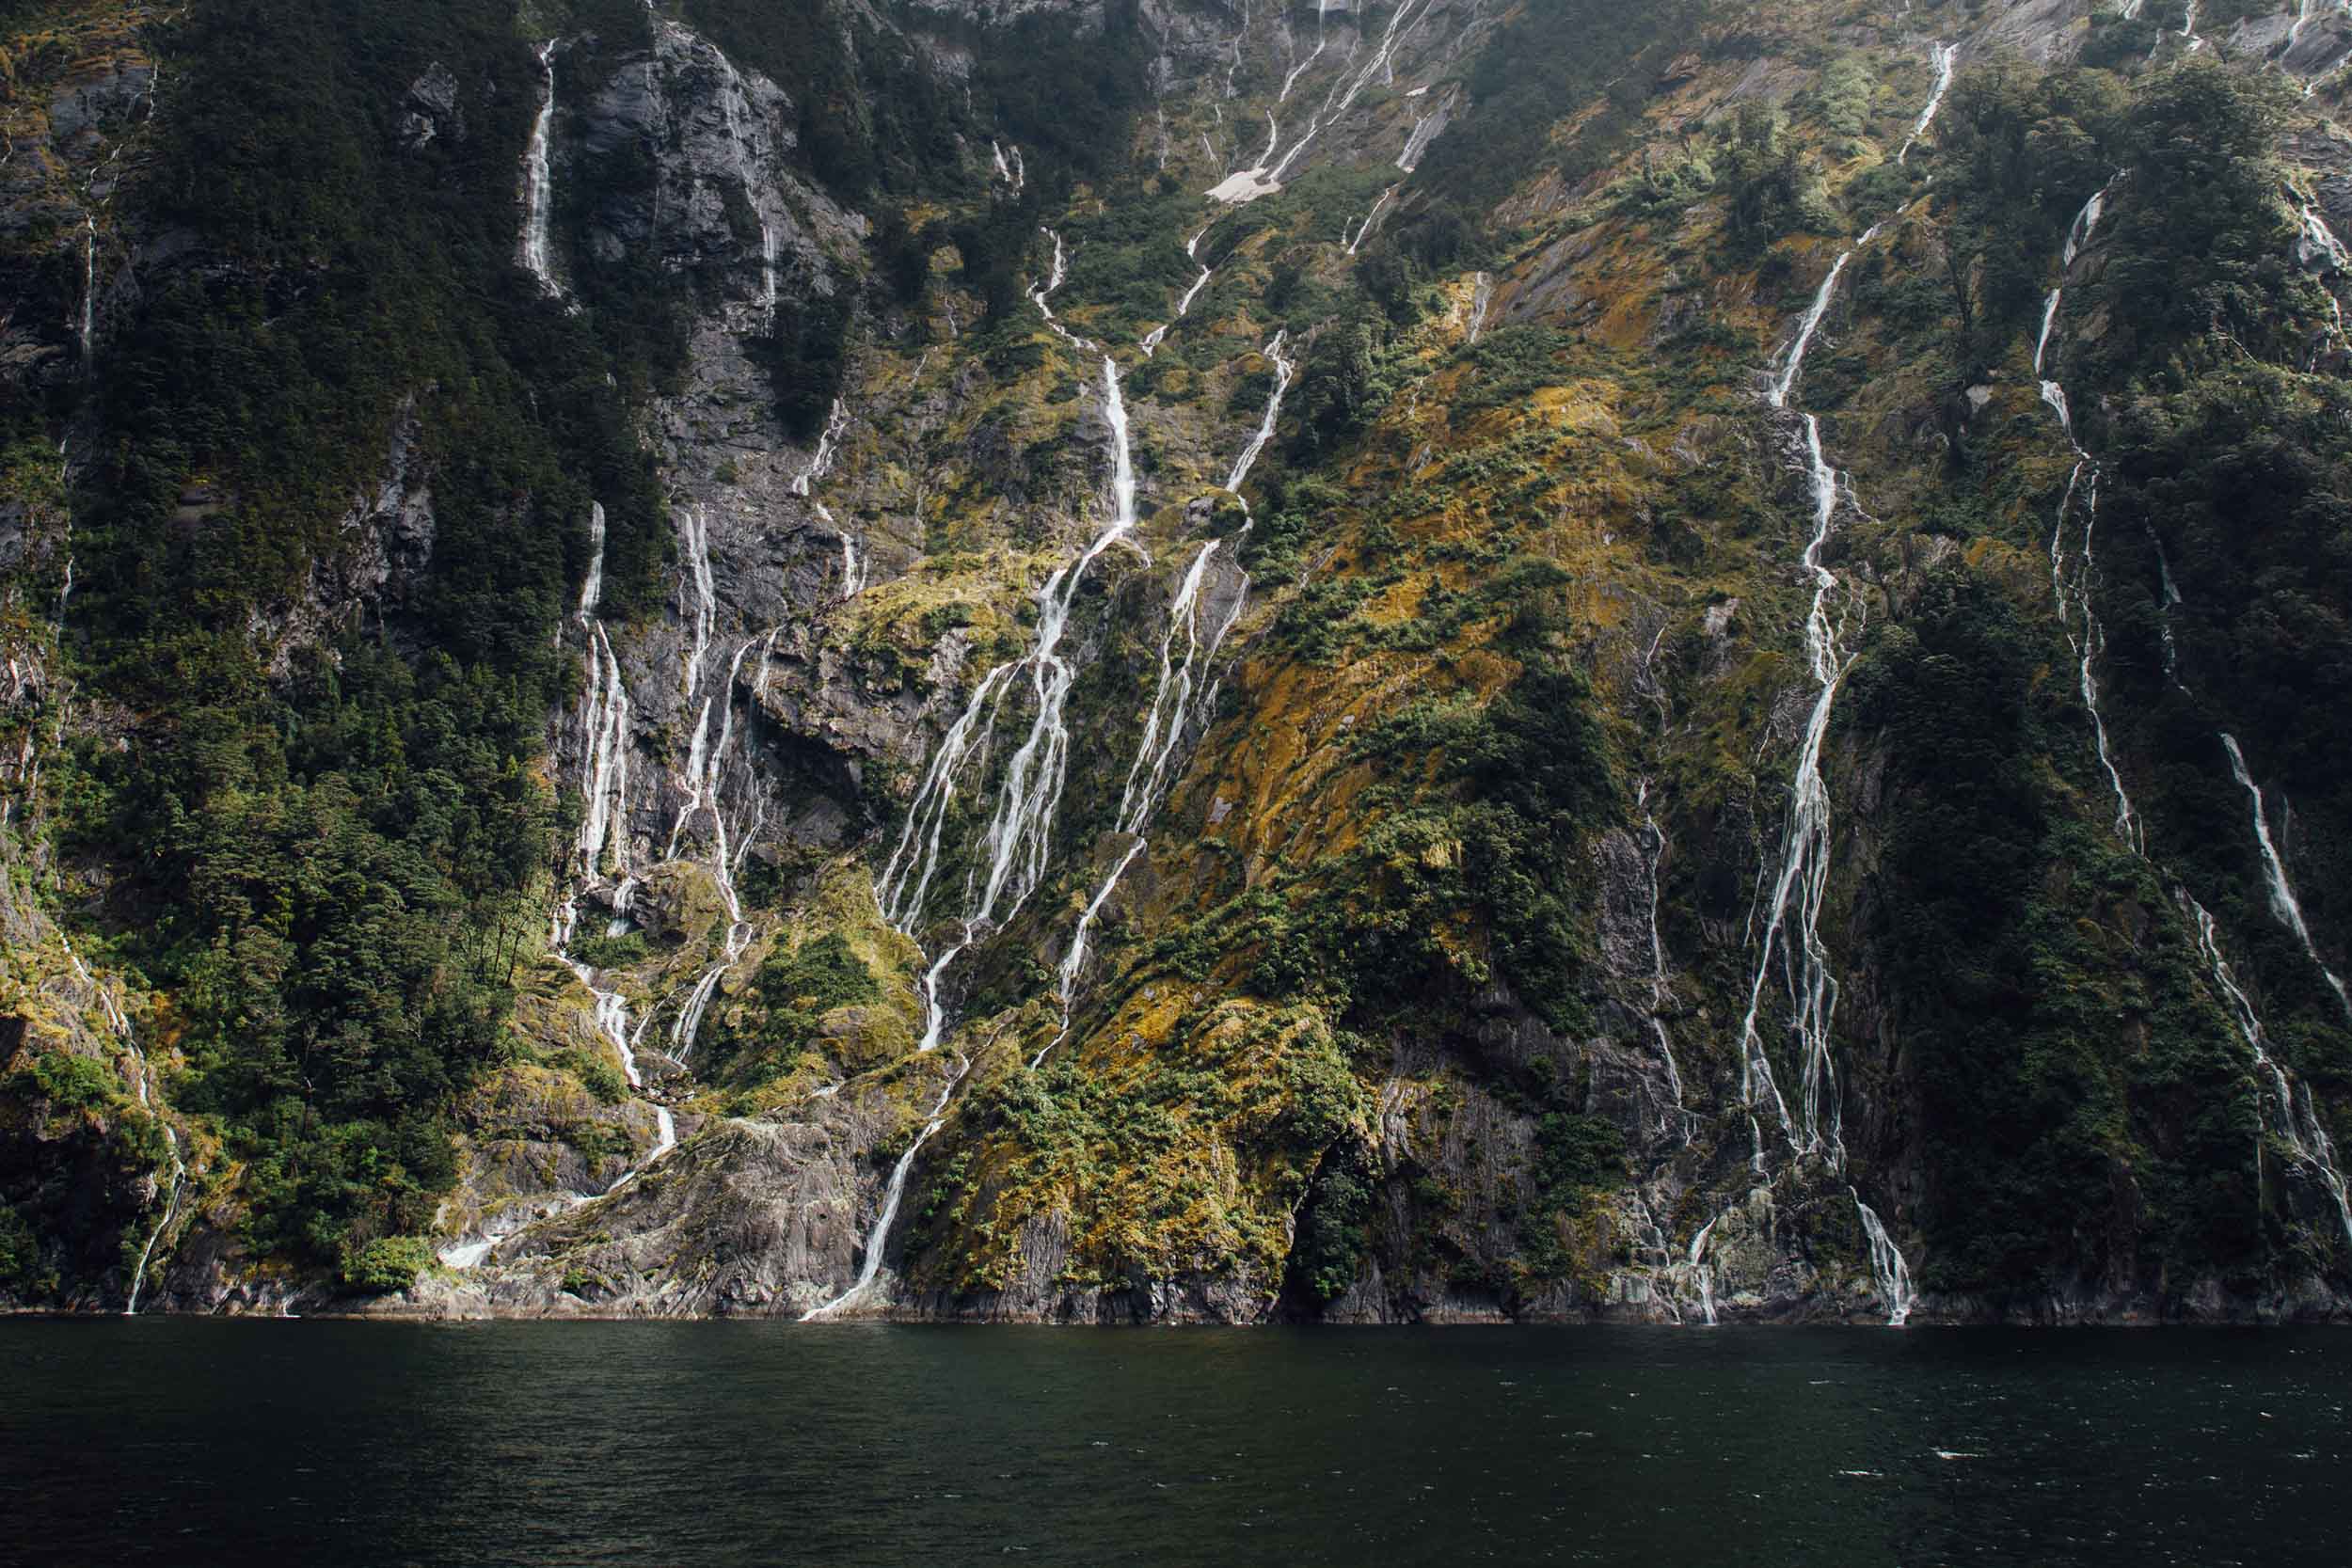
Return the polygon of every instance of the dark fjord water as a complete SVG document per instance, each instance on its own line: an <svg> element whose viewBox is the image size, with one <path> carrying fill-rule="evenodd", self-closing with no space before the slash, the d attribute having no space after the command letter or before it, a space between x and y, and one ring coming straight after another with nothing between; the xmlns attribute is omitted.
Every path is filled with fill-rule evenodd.
<svg viewBox="0 0 2352 1568"><path fill-rule="evenodd" d="M1675 1564L2340 1564L2350 1560L2352 1338L2340 1333L1565 1330L1125 1332L707 1323L421 1325L145 1321L0 1323L0 1560L29 1563L660 1564L1447 1564L1469 1561Z"/></svg>

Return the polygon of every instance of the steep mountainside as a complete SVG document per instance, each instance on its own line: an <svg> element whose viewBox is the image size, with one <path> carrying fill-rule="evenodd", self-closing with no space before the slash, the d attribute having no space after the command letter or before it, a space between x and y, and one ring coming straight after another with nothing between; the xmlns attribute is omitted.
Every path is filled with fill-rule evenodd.
<svg viewBox="0 0 2352 1568"><path fill-rule="evenodd" d="M2352 696L2352 6L2249 0L0 0L0 372L8 391L0 464L0 1300L31 1308L1179 1320L2262 1319L2352 1315L2352 776L2333 718Z"/></svg>

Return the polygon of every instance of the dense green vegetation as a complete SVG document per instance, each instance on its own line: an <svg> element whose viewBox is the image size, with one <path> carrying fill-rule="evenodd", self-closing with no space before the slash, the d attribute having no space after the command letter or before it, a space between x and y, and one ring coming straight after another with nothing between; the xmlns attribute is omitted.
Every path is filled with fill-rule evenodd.
<svg viewBox="0 0 2352 1568"><path fill-rule="evenodd" d="M1889 836L1881 875L1886 981L1903 1000L1901 1024L1931 1195L1918 1222L1934 1243L1925 1282L1941 1290L2014 1294L2023 1302L2073 1283L2083 1265L2082 1227L2121 1170L2132 1169L2153 1201L2155 1252L2185 1276L2240 1269L2251 1252L2245 1216L2255 1211L2252 1129L2238 1045L2214 1002L2194 988L2190 939L2148 867L2100 828L2074 816L2036 758L2076 752L2081 742L2063 692L2035 688L2034 671L2054 653L2000 591L1956 573L1931 578L1907 619L1856 672L1845 721L1872 730L1886 747ZM2142 910L2150 927L2137 951L2119 948L2108 927L2125 908ZM2129 1057L2113 1049L2120 1030L2142 1042Z"/></svg>
<svg viewBox="0 0 2352 1568"><path fill-rule="evenodd" d="M1844 721L1874 731L1886 748L1890 834L1877 898L1933 1194L1918 1221L1934 1243L1925 1283L2024 1301L2066 1285L2085 1255L2085 1200L2129 1171L2145 1201L2142 1266L2252 1285L2260 1241L2245 1217L2265 1208L2244 1048L2207 981L2167 877L2183 878L2264 977L2272 1041L2331 1096L2347 1084L2340 1014L2299 945L2267 915L2245 793L2231 777L2217 732L2233 723L2273 739L2262 763L2270 785L2296 791L2303 886L2333 888L2348 816L2333 744L2308 721L2344 696L2347 543L2336 388L2301 373L2321 304L2296 271L2272 150L2282 104L2275 83L2194 62L2132 87L2093 69L2040 72L1999 61L1963 74L1944 114L1935 186L1948 238L1944 281L1956 372L1973 379L2031 342L2068 227L2090 191L2109 190L2096 253L2069 291L2061 328L2095 320L2098 332L2060 335L2051 359L2104 466L2098 496L2106 709L2154 859L2133 856L2105 825L2106 782L2087 769L2087 718L2074 693L2035 678L2074 659L1982 578L1939 574L1855 673ZM2058 496L2030 511L2026 548L2045 554ZM1895 309L1904 297L1866 271L1870 299ZM2047 756L2076 781L2070 800L2035 759ZM2168 609L2167 565L2196 595ZM2091 515L2081 494L2064 526L2076 538ZM1960 486L1935 526L1968 509ZM2320 929L2341 918L2319 891Z"/></svg>
<svg viewBox="0 0 2352 1568"><path fill-rule="evenodd" d="M531 765L572 676L546 637L584 568L590 497L609 508L606 603L618 614L644 601L663 537L651 475L591 322L567 317L513 266L514 155L536 100L534 62L500 20L457 0L428 0L379 16L363 40L316 0L192 11L174 33L174 111L164 117L149 221L190 236L191 261L150 278L141 310L109 336L102 397L110 440L79 467L81 588L73 604L78 658L137 724L135 747L83 746L72 798L73 842L93 855L145 845L101 915L127 961L175 997L190 1069L177 1101L217 1117L247 1168L256 1243L312 1260L422 1226L452 1170L449 1137L454 1095L499 1046L508 987L558 808ZM432 571L364 608L336 592L311 610L315 564L345 548L342 516L378 483L396 442L432 477ZM510 87L469 129L407 154L391 133L406 87L434 59ZM614 378L643 388L654 370L641 359Z"/></svg>

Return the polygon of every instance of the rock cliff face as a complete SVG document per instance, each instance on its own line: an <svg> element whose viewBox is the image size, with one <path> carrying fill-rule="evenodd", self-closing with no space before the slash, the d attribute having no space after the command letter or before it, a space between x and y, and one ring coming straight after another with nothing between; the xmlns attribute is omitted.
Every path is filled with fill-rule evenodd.
<svg viewBox="0 0 2352 1568"><path fill-rule="evenodd" d="M239 460L166 446L161 555L294 731L435 728L381 695L387 656L419 682L561 693L515 756L371 773L391 816L541 812L500 885L448 907L496 1004L452 1069L415 1079L445 1134L422 1148L317 1086L382 1022L303 1034L261 1115L239 1042L273 1022L227 975L278 974L261 907L194 942L185 901L245 881L148 868L190 832L128 781L172 717L125 672L141 641L119 543L87 623L70 597L77 517L121 532L142 357L241 291L292 312L336 274L321 245L266 245L140 183L175 122L219 124L209 35L125 5L56 4L12 53L0 254L24 306L0 325L0 371L27 411L8 430L0 1001L0 1298L28 1307L524 1316L752 1314L1073 1322L2340 1319L2352 1309L2352 1216L2336 1148L2352 1133L2352 802L2323 713L2352 650L2341 423L2352 149L2334 123L2352 24L2255 4L2202 24L2176 6L1814 4L1226 6L1203 0L450 5L390 36L347 164L447 201L445 271L501 298L497 358L405 361L300 495L267 473L266 419ZM288 1228L329 1186L286 1117L344 1115L340 1233ZM286 569L268 588L208 577L203 540L268 538ZM323 988L374 994L342 938L297 949ZM524 558L561 583L450 610ZM462 428L513 411L558 457L501 467L522 438Z"/></svg>

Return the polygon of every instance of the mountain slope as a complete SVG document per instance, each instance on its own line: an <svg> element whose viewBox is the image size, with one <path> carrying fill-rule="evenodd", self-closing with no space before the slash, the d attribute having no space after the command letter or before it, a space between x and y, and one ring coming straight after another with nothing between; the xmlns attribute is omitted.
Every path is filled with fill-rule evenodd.
<svg viewBox="0 0 2352 1568"><path fill-rule="evenodd" d="M2249 8L1680 4L1450 0L1233 11L1210 4L553 6L271 4L229 11L37 4L10 22L11 660L12 1047L0 1164L10 1299L39 1305L520 1314L755 1312L1104 1320L2341 1317L2352 1222L2335 1148L2352 1082L2342 864L2352 819L2328 713L2346 666L2344 140L2333 122L2352 20Z"/></svg>

